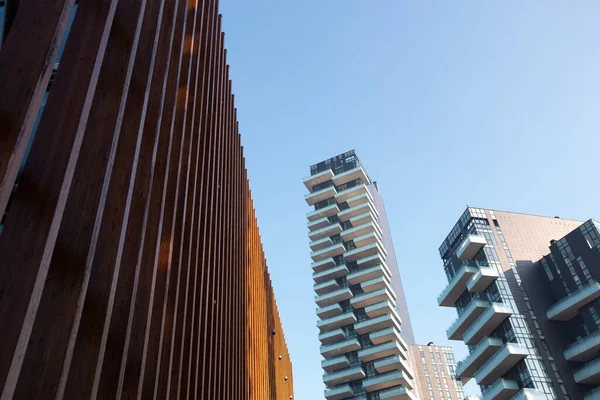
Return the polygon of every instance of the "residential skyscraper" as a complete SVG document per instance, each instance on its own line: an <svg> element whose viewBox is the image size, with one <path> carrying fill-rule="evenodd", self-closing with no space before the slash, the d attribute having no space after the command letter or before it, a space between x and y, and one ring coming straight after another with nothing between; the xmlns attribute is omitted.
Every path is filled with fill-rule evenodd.
<svg viewBox="0 0 600 400"><path fill-rule="evenodd" d="M310 193L305 196L306 202L315 209L307 214L313 273L315 285L319 335L324 373L325 397L329 400L353 399L378 400L416 399L414 376L409 359L409 343L414 343L414 339L382 200L377 186L369 177L355 152L350 151L310 166L310 176L303 181Z"/></svg>
<svg viewBox="0 0 600 400"><path fill-rule="evenodd" d="M456 378L456 365L453 348L445 346L437 346L430 342L426 345L414 345L410 346L410 356L416 377L417 394L420 400L437 400L441 399L450 400L464 400L464 393L461 381Z"/></svg>
<svg viewBox="0 0 600 400"><path fill-rule="evenodd" d="M534 282L529 279L536 270L536 263L547 254L550 241L561 238L582 224L577 221L468 207L440 247L439 251L449 283L437 299L440 306L457 308L458 317L447 331L448 339L461 340L469 347L469 356L457 365L457 375L465 382L474 377L482 390L483 400L566 399L572 392L564 385L568 372L558 370L553 353L545 337L553 328L544 329L540 323L540 315L534 311L534 304L541 298L539 292L547 289L540 288L536 291L528 291L527 287L533 285L540 286L541 281Z"/></svg>

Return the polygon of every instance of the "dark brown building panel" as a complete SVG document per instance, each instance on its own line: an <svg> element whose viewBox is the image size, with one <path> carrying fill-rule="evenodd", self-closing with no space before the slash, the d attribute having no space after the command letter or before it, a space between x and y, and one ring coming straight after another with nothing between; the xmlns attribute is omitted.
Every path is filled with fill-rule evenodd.
<svg viewBox="0 0 600 400"><path fill-rule="evenodd" d="M0 68L11 79L0 86L2 133L0 157L0 212L12 197L0 236L0 385L1 399L92 398L293 399L292 369L257 227L238 129L217 0L188 0L82 1L76 7L72 1L23 2L0 54ZM47 87L59 44L73 12L74 17L55 78L36 130L30 121L41 103L39 89ZM34 137L29 155L23 150L29 136ZM42 18L28 18L31 6ZM22 176L14 172L25 162Z"/></svg>

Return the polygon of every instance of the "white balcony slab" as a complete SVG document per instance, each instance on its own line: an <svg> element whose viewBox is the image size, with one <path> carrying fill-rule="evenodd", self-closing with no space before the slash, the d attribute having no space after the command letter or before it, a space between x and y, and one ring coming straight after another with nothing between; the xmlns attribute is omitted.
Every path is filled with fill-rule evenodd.
<svg viewBox="0 0 600 400"><path fill-rule="evenodd" d="M375 279L381 277L387 277L388 281L391 281L391 274L388 267L384 264L380 264L372 267L361 269L348 274L347 279L349 284L353 285L358 284Z"/></svg>
<svg viewBox="0 0 600 400"><path fill-rule="evenodd" d="M489 302L481 300L472 300L470 304L465 309L463 312L453 323L447 330L447 337L451 340L461 340L464 333L471 325L485 310L490 304Z"/></svg>
<svg viewBox="0 0 600 400"><path fill-rule="evenodd" d="M364 235L362 235L353 239L354 244L358 247L363 247L369 244L374 243L379 243L379 244L382 248L383 246L381 242L382 238L377 232L371 232Z"/></svg>
<svg viewBox="0 0 600 400"><path fill-rule="evenodd" d="M317 326L321 332L329 331L335 329L348 325L354 324L357 320L356 316L352 312L348 312L324 320L320 320L317 324Z"/></svg>
<svg viewBox="0 0 600 400"><path fill-rule="evenodd" d="M400 332L393 327L389 327L382 330L371 333L369 336L370 341L374 344L379 344L390 341L394 340L399 342L403 347L406 352L407 350L406 345L401 337Z"/></svg>
<svg viewBox="0 0 600 400"><path fill-rule="evenodd" d="M583 400L596 400L600 399L600 386L597 387L584 393L583 398Z"/></svg>
<svg viewBox="0 0 600 400"><path fill-rule="evenodd" d="M350 385L346 384L346 385L339 386L334 388L325 390L325 394L324 395L327 400L336 400L349 399L353 397L355 393L354 392Z"/></svg>
<svg viewBox="0 0 600 400"><path fill-rule="evenodd" d="M356 351L360 349L360 344L356 338L352 338L344 341L329 345L325 345L320 347L320 353L324 358L329 359L345 354L349 352Z"/></svg>
<svg viewBox="0 0 600 400"><path fill-rule="evenodd" d="M592 385L596 385L600 384L600 357L593 360L576 369L573 375L575 380L579 384Z"/></svg>
<svg viewBox="0 0 600 400"><path fill-rule="evenodd" d="M342 232L341 235L342 240L347 241L352 240L360 236L364 235L368 233L376 232L380 232L380 230L376 223L370 222L364 224L355 226Z"/></svg>
<svg viewBox="0 0 600 400"><path fill-rule="evenodd" d="M438 305L446 307L453 307L461 295L465 292L467 283L470 278L477 273L477 268L472 266L464 265L460 267L455 275L438 297Z"/></svg>
<svg viewBox="0 0 600 400"><path fill-rule="evenodd" d="M401 331L401 324L393 314L388 314L358 322L353 326L358 334L365 334L383 330L383 329L393 327L398 331Z"/></svg>
<svg viewBox="0 0 600 400"><path fill-rule="evenodd" d="M332 279L340 278L349 274L349 270L345 264L343 264L321 271L322 272L313 273L313 280L317 283L322 283Z"/></svg>
<svg viewBox="0 0 600 400"><path fill-rule="evenodd" d="M319 296L315 297L315 301L319 307L323 307L349 299L353 297L352 291L348 288L343 288L336 291Z"/></svg>
<svg viewBox="0 0 600 400"><path fill-rule="evenodd" d="M349 188L340 191L335 194L335 198L338 203L346 202L347 200L362 194L368 193L368 190L365 184L362 184Z"/></svg>
<svg viewBox="0 0 600 400"><path fill-rule="evenodd" d="M519 385L514 381L502 379L499 379L490 386L487 391L483 392L482 400L508 400L515 394L519 391Z"/></svg>
<svg viewBox="0 0 600 400"><path fill-rule="evenodd" d="M597 357L600 350L600 331L597 331L589 335L579 339L565 347L564 354L567 361L582 362L587 362Z"/></svg>
<svg viewBox="0 0 600 400"><path fill-rule="evenodd" d="M479 235L469 234L463 240L459 246L456 250L456 254L459 259L468 260L472 259L480 249L484 247L486 243L485 237Z"/></svg>
<svg viewBox="0 0 600 400"><path fill-rule="evenodd" d="M309 232L312 232L325 227L331 224L331 223L328 217L324 217L311 221L307 221L307 226L309 230Z"/></svg>
<svg viewBox="0 0 600 400"><path fill-rule="evenodd" d="M309 243L309 246L313 252L315 252L331 246L333 245L333 240L329 237L324 237L324 238L313 241Z"/></svg>
<svg viewBox="0 0 600 400"><path fill-rule="evenodd" d="M337 222L331 224L319 229L309 233L309 239L314 241L323 238L328 238L332 236L336 235L342 232L342 226Z"/></svg>
<svg viewBox="0 0 600 400"><path fill-rule="evenodd" d="M479 385L490 385L505 374L519 362L528 356L528 351L525 346L517 343L506 343L503 347L494 354L475 374L475 379Z"/></svg>
<svg viewBox="0 0 600 400"><path fill-rule="evenodd" d="M512 309L509 305L501 303L496 303L494 302L481 314L463 334L463 339L466 345L474 345L480 342L482 339L490 334L513 313Z"/></svg>
<svg viewBox="0 0 600 400"><path fill-rule="evenodd" d="M401 385L410 389L412 387L412 383L410 379L401 371L398 370L387 373L374 376L366 379L362 382L364 389L368 392L373 392L379 390L387 389L393 387Z"/></svg>
<svg viewBox="0 0 600 400"><path fill-rule="evenodd" d="M326 359L322 360L321 363L322 368L327 372L332 372L341 369L350 367L350 362L345 355L340 355L342 356L335 357L328 360Z"/></svg>
<svg viewBox="0 0 600 400"><path fill-rule="evenodd" d="M327 269L332 268L337 265L336 264L336 263L332 257L328 257L330 258L324 258L320 260L313 262L312 262L311 266L314 272L316 273L321 272Z"/></svg>
<svg viewBox="0 0 600 400"><path fill-rule="evenodd" d="M596 282L593 282L584 286L575 292L573 292L556 303L549 308L546 314L549 320L562 321L567 321L573 318L579 314L579 309L600 297L600 283Z"/></svg>
<svg viewBox="0 0 600 400"><path fill-rule="evenodd" d="M342 314L342 308L339 304L335 303L325 307L317 308L317 315L320 319L324 319L332 317L337 315Z"/></svg>
<svg viewBox="0 0 600 400"><path fill-rule="evenodd" d="M337 243L328 247L311 253L311 258L315 261L319 261L328 258L334 257L340 255L344 253L345 249L342 243Z"/></svg>
<svg viewBox="0 0 600 400"><path fill-rule="evenodd" d="M326 332L320 333L319 335L319 339L322 345L327 345L339 342L347 339L345 332L341 329L337 329Z"/></svg>
<svg viewBox="0 0 600 400"><path fill-rule="evenodd" d="M387 267L387 263L385 261L386 258L384 254L378 253L373 255L362 258L356 260L357 265L362 269L375 266L376 265L384 265L389 272L389 267ZM390 275L391 277L391 272Z"/></svg>
<svg viewBox="0 0 600 400"><path fill-rule="evenodd" d="M353 206L339 212L338 215L339 220L344 222L358 216L370 213L375 215L375 220L378 215L373 205L367 197L366 201Z"/></svg>
<svg viewBox="0 0 600 400"><path fill-rule="evenodd" d="M369 203L373 205L374 204L374 200L371 194L367 191L366 192L362 192L353 196L349 198L347 198L346 203L347 203L349 207L354 207L360 204Z"/></svg>
<svg viewBox="0 0 600 400"><path fill-rule="evenodd" d="M414 373L409 365L409 362L400 355L396 354L380 359L376 360L374 363L374 367L377 372L382 373L390 372L396 370L401 370L406 374L409 379L414 379Z"/></svg>
<svg viewBox="0 0 600 400"><path fill-rule="evenodd" d="M384 288L376 291L361 294L353 297L350 303L353 308L357 309L367 307L385 301L393 301L392 293L388 289Z"/></svg>
<svg viewBox="0 0 600 400"><path fill-rule="evenodd" d="M331 388L338 385L357 380L364 378L366 375L361 366L354 366L346 369L340 370L333 372L324 374L323 379L324 383L327 387Z"/></svg>
<svg viewBox="0 0 600 400"><path fill-rule="evenodd" d="M398 387L393 387L379 392L379 396L380 400L416 400L417 398L413 391L411 391L406 388L401 386L396 386Z"/></svg>
<svg viewBox="0 0 600 400"><path fill-rule="evenodd" d="M314 291L319 295L321 295L332 292L332 291L341 289L340 288L340 284L339 286L338 282L334 279L328 281L320 283L314 285Z"/></svg>
<svg viewBox="0 0 600 400"><path fill-rule="evenodd" d="M317 185L321 183L326 182L333 179L334 175L333 171L330 169L328 169L323 171L305 178L303 180L304 184L309 191L312 191L313 186Z"/></svg>
<svg viewBox="0 0 600 400"><path fill-rule="evenodd" d="M366 184L370 184L370 179L365 171L362 166L357 166L357 167L342 173L337 174L332 178L335 185L341 185L355 180L360 179L362 183Z"/></svg>
<svg viewBox="0 0 600 400"><path fill-rule="evenodd" d="M467 289L471 292L482 292L486 290L492 282L494 282L499 276L498 272L494 269L489 267L481 267L469 280L467 283Z"/></svg>
<svg viewBox="0 0 600 400"><path fill-rule="evenodd" d="M485 338L473 348L468 356L457 364L456 373L457 377L461 378L463 385L471 378L475 376L475 372L495 353L503 346L502 340L497 338Z"/></svg>
<svg viewBox="0 0 600 400"><path fill-rule="evenodd" d="M391 341L360 350L358 353L358 357L364 362L368 362L387 357L394 355L400 356L403 351L400 346L397 342Z"/></svg>
<svg viewBox="0 0 600 400"><path fill-rule="evenodd" d="M350 223L354 226L358 226L369 222L376 223L377 223L377 218L374 212L367 212L350 218Z"/></svg>
<svg viewBox="0 0 600 400"><path fill-rule="evenodd" d="M365 293L369 293L377 290L386 289L390 292L392 298L396 299L397 297L394 291L391 286L391 281L388 277L384 275L373 279L368 281L363 282L360 284L362 289Z"/></svg>
<svg viewBox="0 0 600 400"><path fill-rule="evenodd" d="M337 191L333 185L328 187L305 195L305 200L309 206L313 206L317 203L332 197L336 196Z"/></svg>
<svg viewBox="0 0 600 400"><path fill-rule="evenodd" d="M307 213L307 218L309 221L313 221L326 217L330 217L337 214L340 211L337 203L335 203L324 207Z"/></svg>
<svg viewBox="0 0 600 400"><path fill-rule="evenodd" d="M378 254L382 254L382 255L386 256L387 254L383 248L377 241L368 245L356 248L346 252L343 257L349 262L364 258Z"/></svg>
<svg viewBox="0 0 600 400"><path fill-rule="evenodd" d="M372 318L385 314L389 313L396 312L395 305L389 301L384 301L365 308L365 311L368 316Z"/></svg>

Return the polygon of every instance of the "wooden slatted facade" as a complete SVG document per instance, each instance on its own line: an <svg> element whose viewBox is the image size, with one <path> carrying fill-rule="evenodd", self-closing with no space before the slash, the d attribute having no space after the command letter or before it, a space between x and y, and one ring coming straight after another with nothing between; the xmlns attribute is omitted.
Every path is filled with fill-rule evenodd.
<svg viewBox="0 0 600 400"><path fill-rule="evenodd" d="M0 399L238 399L293 399L292 369L258 231L245 167L217 0L80 0L20 0L18 11L0 53L0 216L8 209L0 237ZM39 124L35 121L68 30L66 42Z"/></svg>

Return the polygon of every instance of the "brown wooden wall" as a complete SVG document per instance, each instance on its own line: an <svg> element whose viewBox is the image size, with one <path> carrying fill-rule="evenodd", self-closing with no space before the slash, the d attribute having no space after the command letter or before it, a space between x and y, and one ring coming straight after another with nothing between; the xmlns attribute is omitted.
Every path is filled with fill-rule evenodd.
<svg viewBox="0 0 600 400"><path fill-rule="evenodd" d="M293 393L291 364L265 261L245 169L217 0L81 0L21 177L15 184L46 88L74 6L74 0L23 0L0 54L0 214L8 210L0 240L0 399L83 399L87 398L188 399L292 399Z"/></svg>

